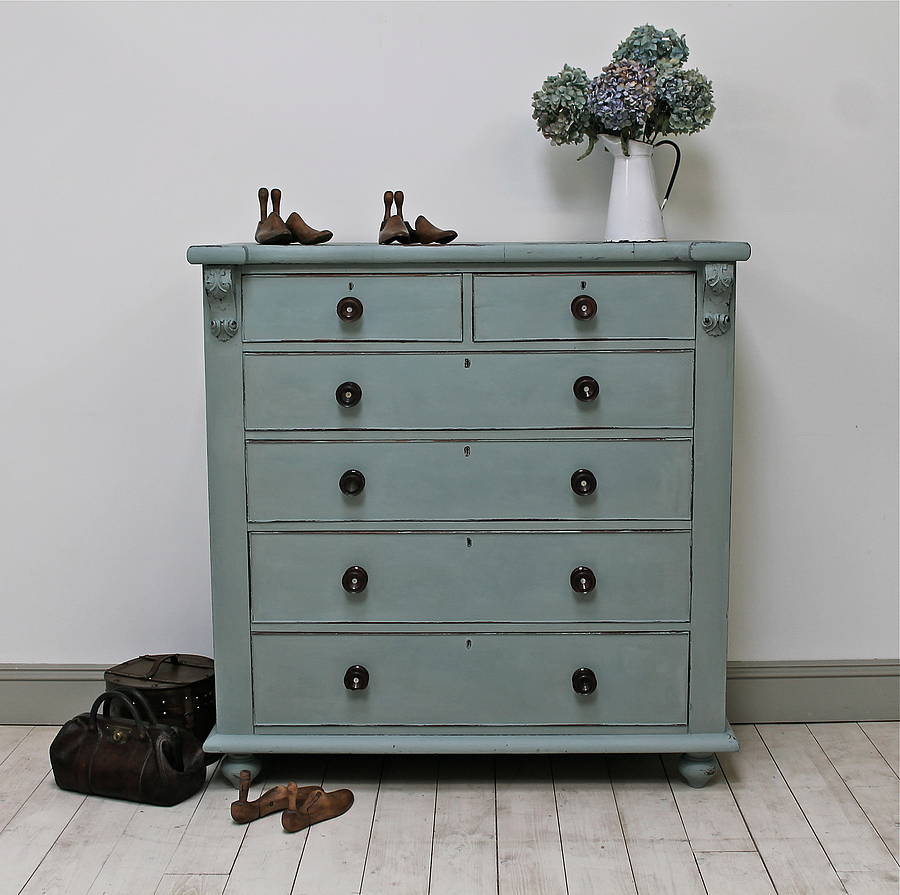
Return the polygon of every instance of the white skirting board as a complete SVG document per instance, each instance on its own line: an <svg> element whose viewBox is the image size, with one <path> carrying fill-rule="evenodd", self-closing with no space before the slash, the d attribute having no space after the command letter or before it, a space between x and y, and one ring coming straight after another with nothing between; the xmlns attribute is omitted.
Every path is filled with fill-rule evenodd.
<svg viewBox="0 0 900 895"><path fill-rule="evenodd" d="M730 662L728 668L727 708L731 723L758 723L893 720L900 720L900 660L837 660L809 662ZM0 724L58 724L89 708L94 697L103 690L104 665L0 664Z"/></svg>

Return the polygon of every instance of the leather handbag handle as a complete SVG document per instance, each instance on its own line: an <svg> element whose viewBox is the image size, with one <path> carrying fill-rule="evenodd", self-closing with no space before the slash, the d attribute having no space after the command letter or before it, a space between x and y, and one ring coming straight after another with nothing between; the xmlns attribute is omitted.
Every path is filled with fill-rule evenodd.
<svg viewBox="0 0 900 895"><path fill-rule="evenodd" d="M91 723L96 724L96 716L101 705L105 706L109 703L118 700L123 701L127 706L129 714L140 726L154 725L158 724L155 714L142 694L131 688L122 688L114 690L109 690L97 697L91 709ZM143 718L138 711L138 707L143 711ZM108 716L105 709L104 716Z"/></svg>

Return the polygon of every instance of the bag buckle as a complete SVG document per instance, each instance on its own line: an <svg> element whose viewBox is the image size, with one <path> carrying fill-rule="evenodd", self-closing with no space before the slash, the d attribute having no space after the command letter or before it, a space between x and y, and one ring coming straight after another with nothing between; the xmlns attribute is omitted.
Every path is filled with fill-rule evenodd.
<svg viewBox="0 0 900 895"><path fill-rule="evenodd" d="M112 738L115 743L125 743L129 738L129 732L127 729L119 728L112 728Z"/></svg>

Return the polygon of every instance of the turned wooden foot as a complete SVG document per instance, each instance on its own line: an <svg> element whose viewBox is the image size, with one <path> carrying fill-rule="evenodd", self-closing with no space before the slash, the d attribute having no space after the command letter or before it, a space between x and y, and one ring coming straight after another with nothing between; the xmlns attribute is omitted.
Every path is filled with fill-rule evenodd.
<svg viewBox="0 0 900 895"><path fill-rule="evenodd" d="M678 765L678 771L687 784L695 788L705 787L716 775L716 762L713 753L686 753L681 756Z"/></svg>
<svg viewBox="0 0 900 895"><path fill-rule="evenodd" d="M228 754L223 758L220 768L221 774L236 788L240 788L240 774L243 769L249 772L251 783L261 772L261 762L256 756L249 754Z"/></svg>

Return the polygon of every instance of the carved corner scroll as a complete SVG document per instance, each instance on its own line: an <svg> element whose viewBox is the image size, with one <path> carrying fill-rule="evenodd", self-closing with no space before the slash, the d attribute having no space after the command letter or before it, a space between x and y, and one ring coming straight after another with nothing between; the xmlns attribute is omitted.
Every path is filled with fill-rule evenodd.
<svg viewBox="0 0 900 895"><path fill-rule="evenodd" d="M231 268L205 267L204 272L204 288L207 302L210 312L210 328L213 335L221 341L227 341L237 333L238 329L235 294Z"/></svg>
<svg viewBox="0 0 900 895"><path fill-rule="evenodd" d="M710 263L705 265L703 301L702 310L702 327L709 336L719 336L725 334L731 328L731 308L734 295L735 279L735 268L733 263Z"/></svg>

